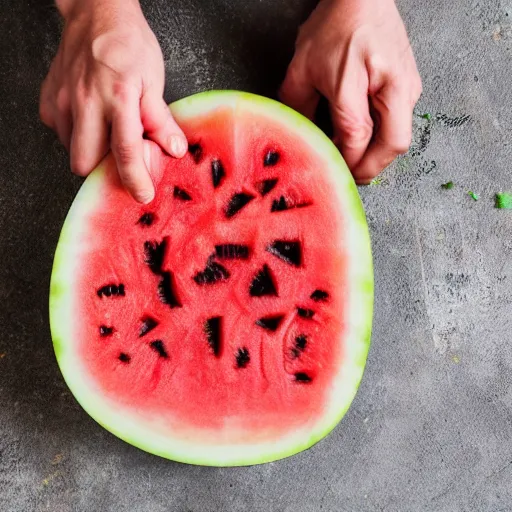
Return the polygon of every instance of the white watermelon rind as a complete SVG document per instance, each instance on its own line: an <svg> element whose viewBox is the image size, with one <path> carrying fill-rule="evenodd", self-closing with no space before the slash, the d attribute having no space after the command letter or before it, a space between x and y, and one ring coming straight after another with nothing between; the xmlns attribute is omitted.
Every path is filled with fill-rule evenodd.
<svg viewBox="0 0 512 512"><path fill-rule="evenodd" d="M68 386L75 397L88 414L107 430L129 443L143 450L175 461L206 466L233 466L250 465L274 461L292 455L309 448L327 435L339 422L347 411L356 393L362 378L370 343L373 309L373 269L369 234L363 207L355 184L350 172L336 147L314 124L293 110L275 101L252 94L235 91L209 91L183 99L171 105L171 110L178 121L204 113L221 106L246 109L268 116L303 138L327 163L327 176L331 178L333 193L337 194L344 221L343 235L348 247L349 282L342 283L348 295L347 331L344 338L346 349L343 362L333 386L323 414L312 424L271 441L240 444L200 442L196 439L192 442L179 438L173 438L164 426L151 422L143 423L128 411L108 400L87 374L73 345L74 284L80 269L87 216L93 212L100 199L107 159L86 179L75 199L66 218L57 246L52 273L49 302L51 333L58 364Z"/></svg>

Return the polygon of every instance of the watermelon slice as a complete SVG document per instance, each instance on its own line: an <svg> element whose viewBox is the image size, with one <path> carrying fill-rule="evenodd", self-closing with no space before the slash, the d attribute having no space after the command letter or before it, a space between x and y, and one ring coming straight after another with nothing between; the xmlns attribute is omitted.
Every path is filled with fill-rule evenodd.
<svg viewBox="0 0 512 512"><path fill-rule="evenodd" d="M330 432L346 412L361 380L369 346L373 296L373 275L369 236L363 209L352 176L334 145L310 121L275 101L240 92L207 92L184 99L170 106L190 142L189 153L181 160L172 159L151 144L151 169L158 186L155 200L147 207L134 202L122 187L110 156L86 179L67 216L56 252L50 290L51 331L58 364L72 393L87 412L109 431L143 450L178 461L204 465L246 465L272 461L307 449Z"/></svg>

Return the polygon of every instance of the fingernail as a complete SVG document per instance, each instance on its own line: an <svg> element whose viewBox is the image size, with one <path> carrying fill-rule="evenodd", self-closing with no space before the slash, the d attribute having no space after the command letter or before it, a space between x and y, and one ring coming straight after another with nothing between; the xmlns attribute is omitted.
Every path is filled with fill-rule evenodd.
<svg viewBox="0 0 512 512"><path fill-rule="evenodd" d="M173 156L179 157L183 157L187 151L188 147L186 142L184 138L180 136L175 135L170 137L170 146Z"/></svg>
<svg viewBox="0 0 512 512"><path fill-rule="evenodd" d="M142 190L144 191L138 191L135 195L135 199L139 202L145 204L149 204L154 198L154 191L146 190Z"/></svg>

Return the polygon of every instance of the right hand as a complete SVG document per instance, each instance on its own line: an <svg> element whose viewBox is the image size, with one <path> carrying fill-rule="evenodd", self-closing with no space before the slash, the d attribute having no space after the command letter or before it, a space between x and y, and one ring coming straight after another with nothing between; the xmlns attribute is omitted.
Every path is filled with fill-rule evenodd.
<svg viewBox="0 0 512 512"><path fill-rule="evenodd" d="M143 134L158 144L171 156L182 157L187 151L187 141L182 131L176 123L163 99L164 79L164 65L160 47L144 17L137 0L91 0L87 2L67 0L66 9L60 8L66 21L60 46L41 89L40 116L44 124L56 131L60 140L69 151L72 171L81 176L89 175L111 147L122 183L137 201L148 204L154 197L154 185L148 170L148 145L143 143Z"/></svg>

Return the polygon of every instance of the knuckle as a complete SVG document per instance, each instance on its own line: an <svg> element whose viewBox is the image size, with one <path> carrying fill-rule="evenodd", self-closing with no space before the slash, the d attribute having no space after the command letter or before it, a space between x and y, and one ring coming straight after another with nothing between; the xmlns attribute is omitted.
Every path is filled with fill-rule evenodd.
<svg viewBox="0 0 512 512"><path fill-rule="evenodd" d="M127 83L128 82L122 81L115 81L112 87L112 93L114 100L115 105L123 105L127 104L132 96L132 86Z"/></svg>
<svg viewBox="0 0 512 512"><path fill-rule="evenodd" d="M339 110L339 126L343 140L342 139L343 144L350 146L352 145L357 146L370 140L373 132L373 121L369 118L361 117L353 113L346 111Z"/></svg>
<svg viewBox="0 0 512 512"><path fill-rule="evenodd" d="M136 152L134 144L129 142L123 141L117 141L113 146L113 150L116 155L117 159L119 165L124 166L131 164L135 158L135 154Z"/></svg>

